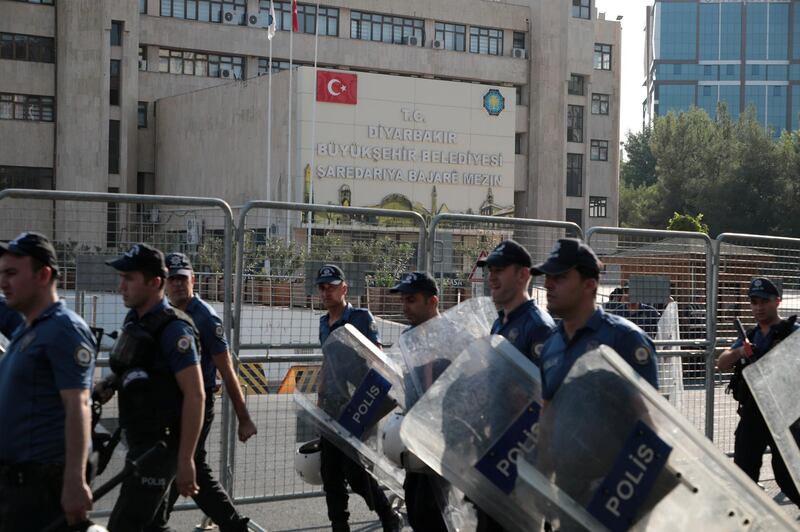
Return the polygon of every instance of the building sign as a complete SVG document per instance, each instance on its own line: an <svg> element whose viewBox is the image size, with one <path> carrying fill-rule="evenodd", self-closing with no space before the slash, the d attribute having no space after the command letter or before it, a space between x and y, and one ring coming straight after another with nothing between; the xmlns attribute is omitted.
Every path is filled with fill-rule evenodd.
<svg viewBox="0 0 800 532"><path fill-rule="evenodd" d="M475 84L365 73L353 74L320 70L315 81L316 99L321 102L348 103L352 105L318 105L316 112L316 134L312 145L310 105L303 105L311 94L301 92L298 110L301 126L300 167L312 164L314 203L414 210L424 215L452 212L500 215L513 215L515 111L510 89ZM300 68L300 81L312 81L313 69Z"/></svg>

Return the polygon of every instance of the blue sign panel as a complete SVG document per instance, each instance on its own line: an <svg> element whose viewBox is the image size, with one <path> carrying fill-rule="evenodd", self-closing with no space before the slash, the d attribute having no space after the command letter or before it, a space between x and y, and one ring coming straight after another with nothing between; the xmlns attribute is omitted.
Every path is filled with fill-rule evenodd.
<svg viewBox="0 0 800 532"><path fill-rule="evenodd" d="M375 417L391 388L391 384L374 369L370 369L354 393L351 399L339 417L338 422L353 435L360 438L366 430L372 426Z"/></svg>
<svg viewBox="0 0 800 532"><path fill-rule="evenodd" d="M640 420L624 444L611 470L594 496L587 510L604 525L614 532L628 530L635 522L640 507L645 502L665 464L673 448L665 442L648 426Z"/></svg>
<svg viewBox="0 0 800 532"><path fill-rule="evenodd" d="M517 476L517 461L534 450L537 443L538 436L536 428L540 413L540 407L536 402L532 402L520 415L499 439L476 464L476 468L504 493L509 494L514 488Z"/></svg>

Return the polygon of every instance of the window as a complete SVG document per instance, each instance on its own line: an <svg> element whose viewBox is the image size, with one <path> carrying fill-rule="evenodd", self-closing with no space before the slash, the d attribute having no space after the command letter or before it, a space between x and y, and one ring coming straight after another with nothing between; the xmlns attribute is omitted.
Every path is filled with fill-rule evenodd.
<svg viewBox="0 0 800 532"><path fill-rule="evenodd" d="M583 106L572 105L568 105L567 142L576 142L583 143Z"/></svg>
<svg viewBox="0 0 800 532"><path fill-rule="evenodd" d="M148 194L152 195L155 194L155 175L152 173L143 173L141 172L137 174L137 183L136 194Z"/></svg>
<svg viewBox="0 0 800 532"><path fill-rule="evenodd" d="M339 204L342 206L351 206L351 188L347 185L342 185L339 190Z"/></svg>
<svg viewBox="0 0 800 532"><path fill-rule="evenodd" d="M289 69L289 62L272 58L272 72L276 73L280 71ZM258 76L265 75L268 73L269 63L269 58L258 58ZM296 65L298 63L293 63Z"/></svg>
<svg viewBox="0 0 800 532"><path fill-rule="evenodd" d="M502 55L503 49L503 30L499 29L475 27L470 27L470 47L469 51L473 53L493 55Z"/></svg>
<svg viewBox="0 0 800 532"><path fill-rule="evenodd" d="M351 38L397 44L407 44L409 37L416 37L421 46L424 42L424 21L419 19L400 17L355 11L351 11Z"/></svg>
<svg viewBox="0 0 800 532"><path fill-rule="evenodd" d="M520 86L515 86L516 105L523 105L522 91L522 87Z"/></svg>
<svg viewBox="0 0 800 532"><path fill-rule="evenodd" d="M203 77L222 77L234 79L243 79L244 73L244 62L241 56L227 56L186 51L165 49L161 48L159 52L159 72L166 73L191 75Z"/></svg>
<svg viewBox="0 0 800 532"><path fill-rule="evenodd" d="M525 42L525 32L520 32L514 31L512 37L513 37L512 44L512 48L521 49L526 49Z"/></svg>
<svg viewBox="0 0 800 532"><path fill-rule="evenodd" d="M592 93L592 114L603 115L609 115L609 95L600 93Z"/></svg>
<svg viewBox="0 0 800 532"><path fill-rule="evenodd" d="M54 63L54 38L7 33L0 33L0 59L7 59L38 62Z"/></svg>
<svg viewBox="0 0 800 532"><path fill-rule="evenodd" d="M320 24L319 35L324 36L339 36L339 8L319 6L319 20ZM315 25L317 19L315 15L316 5L312 4L298 4L298 20L300 32L304 33L315 34L316 30ZM276 17L276 26L278 30L290 31L292 27L292 13L291 2L275 1L274 6ZM270 9L270 0L259 0L259 12L268 14Z"/></svg>
<svg viewBox="0 0 800 532"><path fill-rule="evenodd" d="M37 121L50 122L54 121L54 102L53 97L47 96L30 95L6 93L0 93L0 119L4 119L28 121Z"/></svg>
<svg viewBox="0 0 800 532"><path fill-rule="evenodd" d="M121 60L110 60L110 77L109 100L109 105L120 105L120 78Z"/></svg>
<svg viewBox="0 0 800 532"><path fill-rule="evenodd" d="M18 1L35 4L52 5L54 5L54 0L15 0Z"/></svg>
<svg viewBox="0 0 800 532"><path fill-rule="evenodd" d="M435 39L441 42L444 49L458 51L466 51L466 26L457 24L435 22Z"/></svg>
<svg viewBox="0 0 800 532"><path fill-rule="evenodd" d="M0 190L8 188L22 188L44 190L51 190L54 188L53 173L53 169L44 167L3 166L0 166Z"/></svg>
<svg viewBox="0 0 800 532"><path fill-rule="evenodd" d="M572 0L572 17L575 18L586 19L590 19L591 4L591 0Z"/></svg>
<svg viewBox="0 0 800 532"><path fill-rule="evenodd" d="M607 197L590 196L589 203L589 218L607 218Z"/></svg>
<svg viewBox="0 0 800 532"><path fill-rule="evenodd" d="M523 139L523 134L521 133L515 133L515 154L519 155L523 153L522 151Z"/></svg>
<svg viewBox="0 0 800 532"><path fill-rule="evenodd" d="M139 129L143 129L147 128L148 110L148 102L143 102L139 101L137 109L137 125Z"/></svg>
<svg viewBox="0 0 800 532"><path fill-rule="evenodd" d="M116 248L118 244L119 222L119 203L113 202L109 202L107 208L107 229L106 243L108 248ZM115 187L108 187L108 193L119 193L119 188Z"/></svg>
<svg viewBox="0 0 800 532"><path fill-rule="evenodd" d="M147 14L147 1L149 0L139 0L139 14Z"/></svg>
<svg viewBox="0 0 800 532"><path fill-rule="evenodd" d="M585 77L581 75L575 74L571 74L571 75L568 87L568 93L573 95L577 95L584 96Z"/></svg>
<svg viewBox="0 0 800 532"><path fill-rule="evenodd" d="M567 153L567 196L579 197L582 196L583 166L583 154Z"/></svg>
<svg viewBox="0 0 800 532"><path fill-rule="evenodd" d="M592 139L590 146L590 156L591 160L596 161L608 161L608 141L604 140L600 140Z"/></svg>
<svg viewBox="0 0 800 532"><path fill-rule="evenodd" d="M573 209L567 208L566 210L565 217L567 222L571 222L576 224L582 228L583 226L583 218L582 209ZM567 235L572 237L576 237L579 235Z"/></svg>
<svg viewBox="0 0 800 532"><path fill-rule="evenodd" d="M147 51L146 46L138 46L138 67L140 71L147 71Z"/></svg>
<svg viewBox="0 0 800 532"><path fill-rule="evenodd" d="M222 15L224 10L232 10L237 24L241 25L245 25L246 4L246 0L161 0L160 12L161 16L201 21L206 22L222 22Z"/></svg>
<svg viewBox="0 0 800 532"><path fill-rule="evenodd" d="M112 21L111 24L110 38L110 42L111 46L122 46L123 22L119 21Z"/></svg>
<svg viewBox="0 0 800 532"><path fill-rule="evenodd" d="M108 173L113 174L119 174L120 150L120 120L109 120L109 134L108 157Z"/></svg>
<svg viewBox="0 0 800 532"><path fill-rule="evenodd" d="M612 60L611 55L612 49L611 45L596 43L594 47L594 69L599 70L611 70L611 62Z"/></svg>

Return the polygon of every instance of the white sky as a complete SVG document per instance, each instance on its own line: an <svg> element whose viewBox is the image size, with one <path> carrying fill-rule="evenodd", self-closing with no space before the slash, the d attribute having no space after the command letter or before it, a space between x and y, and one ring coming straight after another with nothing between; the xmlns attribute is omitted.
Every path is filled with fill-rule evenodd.
<svg viewBox="0 0 800 532"><path fill-rule="evenodd" d="M641 114L643 102L646 92L643 86L644 78L643 59L644 51L644 43L645 13L647 5L652 5L652 0L594 0L598 12L605 12L607 20L615 20L618 15L622 15L622 60L621 83L621 141L623 141L628 130L636 132L641 130L642 122Z"/></svg>

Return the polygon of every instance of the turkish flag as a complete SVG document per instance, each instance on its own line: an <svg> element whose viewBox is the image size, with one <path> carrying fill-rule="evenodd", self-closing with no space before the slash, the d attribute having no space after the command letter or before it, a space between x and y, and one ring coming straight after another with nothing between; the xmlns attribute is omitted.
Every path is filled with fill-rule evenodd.
<svg viewBox="0 0 800 532"><path fill-rule="evenodd" d="M326 71L317 71L317 101L324 102L338 103L354 105L357 104L357 75L338 72Z"/></svg>

